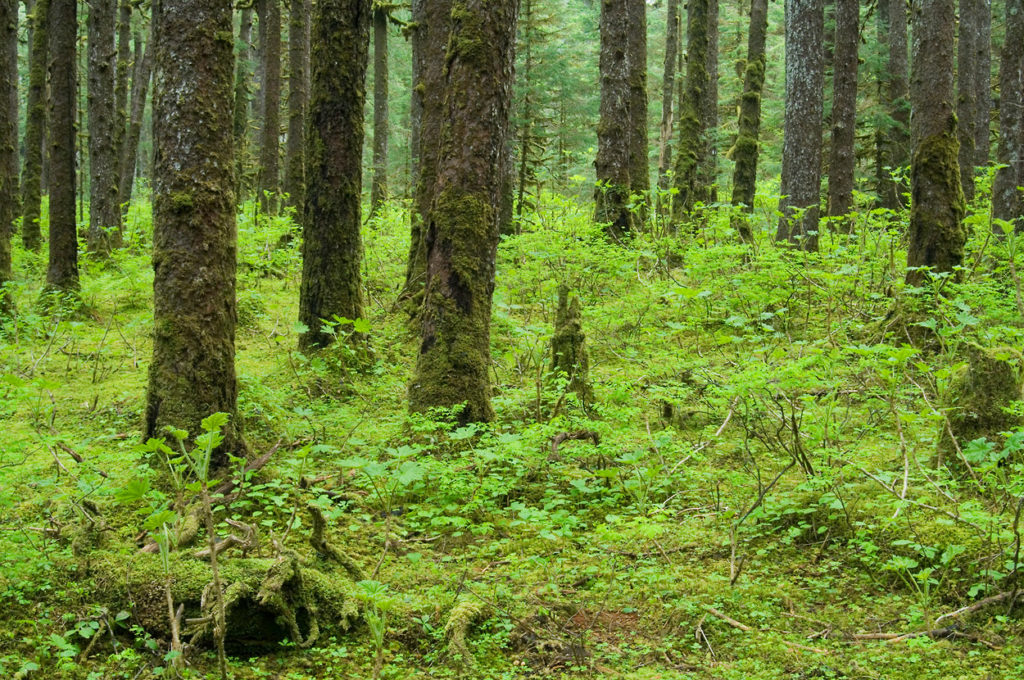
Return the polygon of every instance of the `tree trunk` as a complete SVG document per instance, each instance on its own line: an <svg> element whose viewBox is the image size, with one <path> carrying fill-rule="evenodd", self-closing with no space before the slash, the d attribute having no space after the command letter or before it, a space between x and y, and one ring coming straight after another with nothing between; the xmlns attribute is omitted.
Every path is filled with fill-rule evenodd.
<svg viewBox="0 0 1024 680"><path fill-rule="evenodd" d="M51 188L49 204L49 258L47 276L47 287L62 292L78 291L79 281L77 260L78 246L75 209L76 205L76 82L77 0L50 0L49 25L50 83L50 125L49 184Z"/></svg>
<svg viewBox="0 0 1024 680"><path fill-rule="evenodd" d="M598 146L596 161L595 221L607 224L607 233L614 239L620 239L633 230L633 216L628 207L631 184L631 134L632 130L629 49L630 36L629 3L635 0L605 0L601 3L600 24L600 119L597 130Z"/></svg>
<svg viewBox="0 0 1024 680"><path fill-rule="evenodd" d="M780 192L783 196L778 210L782 213L775 239L789 242L809 251L817 250L818 235L822 152L824 55L823 46L823 0L785 0L786 87L783 158Z"/></svg>
<svg viewBox="0 0 1024 680"><path fill-rule="evenodd" d="M22 177L22 239L25 249L38 252L41 244L41 234L39 222L41 210L43 148L46 128L47 94L48 19L50 0L36 0L32 20L33 32L29 55L29 75L25 132L25 153Z"/></svg>
<svg viewBox="0 0 1024 680"><path fill-rule="evenodd" d="M281 15L280 0L267 0L263 3L264 13L260 18L261 34L266 41L263 47L262 116L262 128L258 176L259 180L258 186L261 211L266 214L276 214L279 189L280 94L281 88Z"/></svg>
<svg viewBox="0 0 1024 680"><path fill-rule="evenodd" d="M131 30L132 18L132 7L131 0L120 0L117 30L117 59L115 77L114 160L115 166L114 181L118 188L117 199L123 204L127 203L127 197L120 190L121 185L120 180L123 173L122 166L126 141L130 107L130 76L133 69L132 60L132 34ZM125 209L119 206L119 226L124 223L121 218Z"/></svg>
<svg viewBox="0 0 1024 680"><path fill-rule="evenodd" d="M1024 0L1006 0L1006 34L1000 58L999 75L999 133L997 161L1004 166L997 171L993 187L993 216L1007 221L1024 219L1024 194L1018 188L1024 185ZM1024 220L1016 225L1018 231L1024 230Z"/></svg>
<svg viewBox="0 0 1024 680"><path fill-rule="evenodd" d="M982 8L982 0L959 0L960 11L959 32L957 48L957 105L956 110L959 146L958 159L962 186L965 200L970 201L974 196L974 179L975 137L978 114L977 98L978 90L977 46L979 41L979 25Z"/></svg>
<svg viewBox="0 0 1024 680"><path fill-rule="evenodd" d="M905 167L910 163L910 145L909 136L910 116L908 74L908 43L907 39L908 19L907 4L905 0L882 0L887 7L886 20L888 27L889 58L885 83L885 97L888 101L888 112L892 122L882 132L882 157L879 178L879 194L882 206L895 211L901 207L907 187L904 182L895 182L892 178L890 169Z"/></svg>
<svg viewBox="0 0 1024 680"><path fill-rule="evenodd" d="M132 79L130 112L127 131L123 148L120 167L119 198L125 211L132 197L137 164L139 143L142 131L144 110L151 79L155 42L151 22L149 38L144 46L141 29L136 34L134 40L135 61Z"/></svg>
<svg viewBox="0 0 1024 680"><path fill-rule="evenodd" d="M718 103L718 44L719 0L709 0L708 9L708 29L707 68L708 80L707 91L701 99L701 122L705 143L700 174L707 193L706 203L713 203L717 201L717 155Z"/></svg>
<svg viewBox="0 0 1024 680"><path fill-rule="evenodd" d="M374 10L374 121L373 144L373 177L371 189L371 213L375 213L387 198L388 192L387 174L388 170L388 132L389 118L388 95L389 90L388 79L388 16L385 10L379 8Z"/></svg>
<svg viewBox="0 0 1024 680"><path fill-rule="evenodd" d="M308 133L306 206L303 223L303 270L300 294L299 320L309 329L300 336L300 349L326 346L334 338L321 321L336 322L336 317L355 320L363 316L360 266L362 261L361 218L362 157L364 131L363 114L372 10L370 0L320 0L314 8L312 29L311 90Z"/></svg>
<svg viewBox="0 0 1024 680"><path fill-rule="evenodd" d="M709 92L708 58L709 0L689 0L687 5L688 17L688 37L685 90L680 106L679 127L679 144L675 164L674 188L678 191L673 197L672 222L677 227L687 218L698 203L708 203L709 193L702 170L706 167L705 156L708 150L707 131L702 126L705 107L703 99Z"/></svg>
<svg viewBox="0 0 1024 680"><path fill-rule="evenodd" d="M201 420L218 411L232 415L212 466L221 469L228 463L227 454L246 455L237 414L237 386L235 370L236 285L236 239L232 117L234 39L232 28L232 6L229 0L160 0L154 7L155 36L154 129L156 147L154 173L154 309L153 358L150 364L144 437L166 437L165 426L185 429L193 436L201 431Z"/></svg>
<svg viewBox="0 0 1024 680"><path fill-rule="evenodd" d="M975 65L978 73L975 79L977 91L976 98L977 115L975 122L975 138L974 143L975 153L974 166L984 166L989 163L990 148L991 114L993 106L992 78L991 71L992 51L991 47L992 37L992 11L991 0L975 0L979 3L978 14L978 26L975 48Z"/></svg>
<svg viewBox="0 0 1024 680"><path fill-rule="evenodd" d="M911 135L914 152L911 169L911 209L907 263L907 284L919 286L930 279L919 267L927 267L937 273L950 273L963 262L966 233L962 223L965 208L958 164L957 126L954 110L953 73L954 69L953 48L955 13L953 0L913 0L913 45L911 87L912 124Z"/></svg>
<svg viewBox="0 0 1024 680"><path fill-rule="evenodd" d="M673 124L673 109L676 75L676 68L679 52L680 24L680 8L681 0L667 0L665 61L663 71L662 94L662 116L659 134L658 188L663 191L668 189L668 170L671 165L671 143Z"/></svg>
<svg viewBox="0 0 1024 680"><path fill-rule="evenodd" d="M765 76L766 63L765 46L767 30L767 18L768 0L752 0L751 8L747 58L744 76L744 89L739 109L738 132L733 154L734 167L732 205L743 206L744 213L751 214L753 210L756 188L761 110L761 99ZM742 239L748 243L754 241L748 218L738 218L734 224Z"/></svg>
<svg viewBox="0 0 1024 680"><path fill-rule="evenodd" d="M288 197L288 204L295 209L297 218L301 222L304 204L305 182L305 154L304 135L306 115L308 104L308 57L307 32L311 9L310 0L291 0L289 14L289 69L288 128L284 190Z"/></svg>
<svg viewBox="0 0 1024 680"><path fill-rule="evenodd" d="M100 256L107 256L112 249L120 246L120 208L117 194L119 177L117 170L115 76L116 66L115 36L117 0L91 0L88 15L88 129L90 169L89 186L89 223L87 242L89 251Z"/></svg>
<svg viewBox="0 0 1024 680"><path fill-rule="evenodd" d="M490 321L500 217L502 158L506 148L513 77L518 0L454 0L443 119L435 200L428 217L425 238L428 255L427 279L422 316L422 338L415 373L409 388L410 410L421 413L436 407L455 409L459 423L492 420L494 413L490 403Z"/></svg>
<svg viewBox="0 0 1024 680"><path fill-rule="evenodd" d="M636 218L642 223L645 219L646 208L650 189L649 168L649 157L647 79L647 35L646 0L627 0L627 8L629 24L628 35L628 54L627 58L629 73L630 157L629 180L630 193L642 197L640 202L641 208Z"/></svg>
<svg viewBox="0 0 1024 680"><path fill-rule="evenodd" d="M533 35L536 30L533 19L533 0L525 0L522 9L522 37L523 69L517 87L523 91L522 109L518 116L521 121L518 181L518 196L516 202L516 217L521 217L526 207L528 192L527 185L535 176L531 162L531 155L533 144L533 127L534 121L533 98Z"/></svg>
<svg viewBox="0 0 1024 680"><path fill-rule="evenodd" d="M234 86L233 125L233 134L236 158L236 186L240 198L247 197L251 187L248 181L249 155L249 114L251 103L250 84L253 76L251 39L253 20L253 8L247 7L241 11L239 31L239 42L242 47L236 59Z"/></svg>
<svg viewBox="0 0 1024 680"><path fill-rule="evenodd" d="M854 177L856 164L855 146L859 33L859 0L836 0L836 36L833 75L833 94L831 156L829 164L828 197L828 215L835 217L847 215L853 208Z"/></svg>
<svg viewBox="0 0 1024 680"><path fill-rule="evenodd" d="M12 302L4 285L12 280L11 240L18 203L18 175L16 170L18 159L18 113L17 109L18 71L17 57L19 0L0 0L0 78L0 100L3 104L0 108L0 167L5 168L15 167L15 172L5 172L0 175L0 315L10 311Z"/></svg>

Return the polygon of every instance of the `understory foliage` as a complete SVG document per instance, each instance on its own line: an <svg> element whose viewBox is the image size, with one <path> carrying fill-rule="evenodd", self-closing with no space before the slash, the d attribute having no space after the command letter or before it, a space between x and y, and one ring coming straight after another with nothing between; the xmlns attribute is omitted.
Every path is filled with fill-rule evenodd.
<svg viewBox="0 0 1024 680"><path fill-rule="evenodd" d="M952 618L943 615L1019 586L1024 470L1019 374L1024 333L1018 238L992 236L984 181L966 220L970 233L961 276L925 276L921 286L905 285L906 213L866 208L851 216L849 234L823 228L817 254L772 246L778 196L758 194L751 219L752 245L740 245L729 207L706 207L684 240L648 228L623 245L610 243L585 204L544 193L500 245L492 334L495 423L455 427L444 413L408 415L405 390L417 345L401 303L408 206L390 202L365 224L365 319L327 319L333 333L360 337L314 354L297 352L300 249L290 217L265 218L247 203L239 214L239 413L253 460L273 451L265 467L245 474L236 460L227 492L210 479L210 511L221 539L236 543L216 555L225 593L228 669L233 678L415 677L846 678L1005 678L1024 673L1021 625L1009 599ZM79 303L41 306L32 284L9 284L16 305L0 339L0 676L22 678L203 677L217 668L210 632L218 617L206 583L204 487L186 464L168 465L138 438L152 330L149 207L143 198L127 214L124 245L102 266L86 259ZM589 366L587 403L550 362L560 286L579 301ZM278 637L250 639L232 624L231 605L263 591L285 616L263 620ZM39 282L45 261L15 242L15 282ZM163 581L175 604L185 603L180 651L171 645ZM1004 399L987 399L972 365L997 374ZM946 632L890 641L870 636L938 630ZM167 432L168 461L185 433Z"/></svg>

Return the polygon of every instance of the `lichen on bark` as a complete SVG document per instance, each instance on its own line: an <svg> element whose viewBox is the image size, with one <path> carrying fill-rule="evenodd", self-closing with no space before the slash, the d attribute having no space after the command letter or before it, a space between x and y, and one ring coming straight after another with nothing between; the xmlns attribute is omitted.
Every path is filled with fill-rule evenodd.
<svg viewBox="0 0 1024 680"><path fill-rule="evenodd" d="M766 60L765 47L767 28L767 0L752 0L751 8L747 58L744 68L744 89L739 107L737 139L729 155L735 160L732 202L733 206L742 206L743 216L737 216L733 223L743 241L750 242L754 239L747 215L752 214L756 189L762 90L764 85Z"/></svg>

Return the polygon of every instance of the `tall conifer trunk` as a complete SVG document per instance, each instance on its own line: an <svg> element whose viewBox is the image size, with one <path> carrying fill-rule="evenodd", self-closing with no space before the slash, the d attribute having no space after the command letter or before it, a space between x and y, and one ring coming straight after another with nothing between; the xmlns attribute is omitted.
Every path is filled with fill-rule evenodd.
<svg viewBox="0 0 1024 680"><path fill-rule="evenodd" d="M151 82L155 48L155 42L151 20L148 39L144 45L141 28L134 36L134 45L135 61L133 71L130 99L130 110L126 134L120 164L119 199L122 203L122 213L126 210L132 196L138 160L138 150L142 130L145 105Z"/></svg>
<svg viewBox="0 0 1024 680"><path fill-rule="evenodd" d="M768 0L752 0L748 38L748 48L744 76L744 89L739 109L738 132L733 152L734 167L732 205L743 206L743 211L748 214L752 213L756 191L762 89L764 84L766 64L765 46L767 30L767 18ZM734 226L744 241L752 242L753 236L748 219L741 217L734 220Z"/></svg>
<svg viewBox="0 0 1024 680"><path fill-rule="evenodd" d="M90 171L89 184L89 224L87 241L90 252L103 256L120 245L120 210L118 198L118 172L117 123L115 89L116 60L115 37L117 0L91 0L88 16L88 127Z"/></svg>
<svg viewBox="0 0 1024 680"><path fill-rule="evenodd" d="M259 180L258 188L261 211L268 214L276 214L279 190L280 124L281 59L281 0L264 0L262 6L264 13L260 18L261 35L265 40L262 49L263 62L261 87L262 91L262 123L258 174Z"/></svg>
<svg viewBox="0 0 1024 680"><path fill-rule="evenodd" d="M658 188L664 190L668 188L668 170L671 165L671 142L674 119L673 112L677 64L680 48L680 8L681 0L668 0L666 4L667 15L666 22L666 41L662 88L662 116L659 134Z"/></svg>
<svg viewBox="0 0 1024 680"><path fill-rule="evenodd" d="M1006 221L1024 218L1024 194L1018 188L1024 185L1024 0L1006 0L1006 35L1000 56L999 77L1000 100L999 105L999 137L997 155L998 162L1004 166L997 171L993 187L993 213L995 217ZM1024 222L1019 222L1016 227L1018 231L1024 230Z"/></svg>
<svg viewBox="0 0 1024 680"><path fill-rule="evenodd" d="M300 221L304 204L305 182L305 151L304 136L306 115L308 104L308 47L307 34L311 8L308 0L290 0L289 19L289 83L288 106L288 132L286 154L284 190L288 196L289 205L295 208Z"/></svg>
<svg viewBox="0 0 1024 680"><path fill-rule="evenodd" d="M848 214L853 208L854 177L856 164L855 146L859 33L859 0L836 0L836 34L833 79L832 135L828 187L828 215L835 217Z"/></svg>
<svg viewBox="0 0 1024 680"><path fill-rule="evenodd" d="M7 296L7 291L4 287L12 278L11 241L18 202L18 191L17 157L18 141L17 133L18 123L17 101L18 83L17 44L18 40L18 0L0 0L0 103L0 168L14 167L16 171L0 173L0 316L10 310L12 302Z"/></svg>
<svg viewBox="0 0 1024 680"><path fill-rule="evenodd" d="M959 144L959 152L958 159L964 196L967 201L972 200L974 195L974 166L976 133L978 118L978 78L977 51L980 40L980 18L983 0L959 0L960 15L957 48L957 105L956 109Z"/></svg>
<svg viewBox="0 0 1024 680"><path fill-rule="evenodd" d="M50 189L49 212L49 258L47 276L47 288L64 292L73 292L79 289L77 224L76 219L76 84L77 0L51 0L49 18L50 87L49 182Z"/></svg>
<svg viewBox="0 0 1024 680"><path fill-rule="evenodd" d="M39 220L41 214L42 172L47 113L47 85L48 19L50 0L36 0L32 17L33 28L29 54L29 73L24 144L25 154L22 175L22 239L25 249L37 251L41 244L41 234Z"/></svg>
<svg viewBox="0 0 1024 680"><path fill-rule="evenodd" d="M629 3L635 0L603 0L601 4L600 27L600 119L597 132L598 146L595 166L598 185L595 191L595 221L607 224L608 234L618 240L633 230L633 217L628 207L631 183L632 120L630 114L631 99L629 55L630 32Z"/></svg>
<svg viewBox="0 0 1024 680"><path fill-rule="evenodd" d="M628 44L630 138L630 153L629 186L631 194L641 196L641 206L647 206L647 196L650 190L649 165L648 107L647 90L647 33L646 0L628 0L628 15L629 19ZM646 210L641 210L638 215L639 220L644 220Z"/></svg>
<svg viewBox="0 0 1024 680"><path fill-rule="evenodd" d="M882 0L879 10L887 28L888 56L888 65L885 71L883 94L888 103L888 114L893 122L881 132L881 156L879 164L878 190L882 206L894 210L902 207L904 194L908 188L904 182L895 182L892 178L890 169L905 167L910 164L910 109L908 83L909 64L908 55L908 24L909 20L906 0Z"/></svg>
<svg viewBox="0 0 1024 680"><path fill-rule="evenodd" d="M698 203L708 203L710 193L702 171L706 168L706 155L708 151L707 131L703 126L705 109L704 99L709 92L708 56L709 0L691 0L687 3L688 19L688 36L685 90L679 106L679 140L674 170L675 174L673 184L677 192L673 197L672 222L677 226L682 223Z"/></svg>
<svg viewBox="0 0 1024 680"><path fill-rule="evenodd" d="M373 176L371 190L371 212L376 212L387 198L388 190L387 174L389 113L388 100L389 91L388 74L389 65L388 52L388 20L387 12L377 7L374 12L373 22L374 26L374 105L373 160Z"/></svg>
<svg viewBox="0 0 1024 680"><path fill-rule="evenodd" d="M248 197L251 186L249 182L250 132L251 80L253 76L252 47L253 7L247 7L241 10L239 28L239 42L242 47L236 59L234 82L233 132L236 160L236 180L237 190L240 198Z"/></svg>

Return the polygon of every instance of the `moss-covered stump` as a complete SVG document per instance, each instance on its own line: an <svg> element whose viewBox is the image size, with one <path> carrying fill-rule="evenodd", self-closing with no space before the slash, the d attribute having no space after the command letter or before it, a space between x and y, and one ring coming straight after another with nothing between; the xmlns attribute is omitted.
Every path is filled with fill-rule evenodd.
<svg viewBox="0 0 1024 680"><path fill-rule="evenodd" d="M582 328L582 315L579 300L575 295L570 299L568 287L560 286L554 333L551 342L552 356L551 375L556 376L563 374L569 379L567 390L576 393L585 406L592 402L592 391L589 381L589 362L585 342L585 335Z"/></svg>

